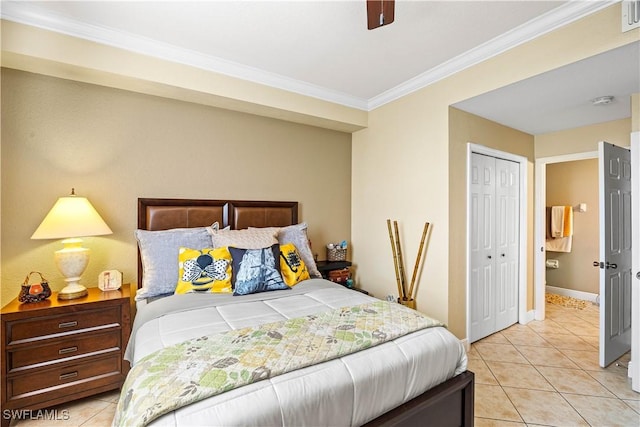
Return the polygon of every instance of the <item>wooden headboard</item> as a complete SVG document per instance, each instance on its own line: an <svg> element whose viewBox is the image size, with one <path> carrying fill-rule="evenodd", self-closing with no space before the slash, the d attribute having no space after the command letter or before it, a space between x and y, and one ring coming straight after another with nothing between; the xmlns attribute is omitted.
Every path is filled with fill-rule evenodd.
<svg viewBox="0 0 640 427"><path fill-rule="evenodd" d="M228 226L232 229L243 229L249 227L282 227L298 223L298 202L268 201L207 200L193 199L176 199L138 198L138 229L151 230L163 230L175 228L185 228L209 226L218 221L221 229ZM138 288L142 287L142 267L140 255L138 249Z"/></svg>

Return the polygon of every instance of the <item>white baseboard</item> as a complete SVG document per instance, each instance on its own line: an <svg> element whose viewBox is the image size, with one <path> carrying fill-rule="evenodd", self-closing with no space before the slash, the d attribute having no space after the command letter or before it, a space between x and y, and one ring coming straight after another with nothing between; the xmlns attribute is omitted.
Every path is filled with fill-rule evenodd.
<svg viewBox="0 0 640 427"><path fill-rule="evenodd" d="M598 303L598 294L580 291L551 286L546 285L546 292L559 295L571 297L592 302L593 303Z"/></svg>
<svg viewBox="0 0 640 427"><path fill-rule="evenodd" d="M525 313L525 320L524 324L526 324L534 320L535 320L535 310L531 310Z"/></svg>

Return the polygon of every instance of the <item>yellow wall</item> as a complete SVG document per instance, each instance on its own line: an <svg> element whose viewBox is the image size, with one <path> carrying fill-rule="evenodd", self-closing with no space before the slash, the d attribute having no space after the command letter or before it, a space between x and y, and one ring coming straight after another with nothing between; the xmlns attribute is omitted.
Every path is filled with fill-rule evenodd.
<svg viewBox="0 0 640 427"><path fill-rule="evenodd" d="M56 290L61 288L62 279L53 262L53 252L61 247L58 241L29 239L58 197L67 195L73 186L80 195L88 197L113 231L113 235L85 239L86 246L92 249L92 259L84 278L85 285L95 284L100 271L113 268L124 271L124 281L135 281L137 264L133 232L136 227L137 197L161 197L260 200L292 200L300 202L300 219L310 224L310 237L316 251L322 253L323 243L350 238L351 136L345 133L126 91L2 68L1 256L2 305L17 296L20 284L30 270L41 271Z"/></svg>
<svg viewBox="0 0 640 427"><path fill-rule="evenodd" d="M352 239L354 243L354 260L358 265L358 277L363 286L380 296L396 292L393 266L385 224L385 218L396 218L402 221L408 254L414 254L418 244L418 236L424 221L430 221L434 225L424 270L419 283L418 309L453 325L455 333L462 339L467 335L460 328L465 324L465 307L459 299L465 293L464 266L457 262L464 259L466 248L459 244L460 234L454 231L465 226L452 221L458 213L465 210L464 200L459 196L460 182L464 182L466 152L458 152L449 137L449 106L466 99L638 40L639 30L620 33L620 4L610 7L522 45L370 112L368 128L353 134L352 223Z"/></svg>

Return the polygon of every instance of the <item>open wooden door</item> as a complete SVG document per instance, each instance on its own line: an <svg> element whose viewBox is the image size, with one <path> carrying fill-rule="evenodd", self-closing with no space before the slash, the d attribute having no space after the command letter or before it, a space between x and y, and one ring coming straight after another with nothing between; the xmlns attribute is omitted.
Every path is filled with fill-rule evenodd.
<svg viewBox="0 0 640 427"><path fill-rule="evenodd" d="M631 158L630 151L602 141L599 143L600 219L600 260L596 262L600 269L600 322L599 363L601 367L606 367L631 349L631 282L632 278L631 225Z"/></svg>

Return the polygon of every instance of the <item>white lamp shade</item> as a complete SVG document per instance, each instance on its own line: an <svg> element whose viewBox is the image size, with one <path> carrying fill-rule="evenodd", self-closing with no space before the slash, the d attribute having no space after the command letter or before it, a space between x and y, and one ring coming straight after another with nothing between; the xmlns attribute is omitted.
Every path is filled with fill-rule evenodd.
<svg viewBox="0 0 640 427"><path fill-rule="evenodd" d="M62 239L80 237L112 234L112 231L86 198L73 195L65 197L60 197L31 237L31 239Z"/></svg>

